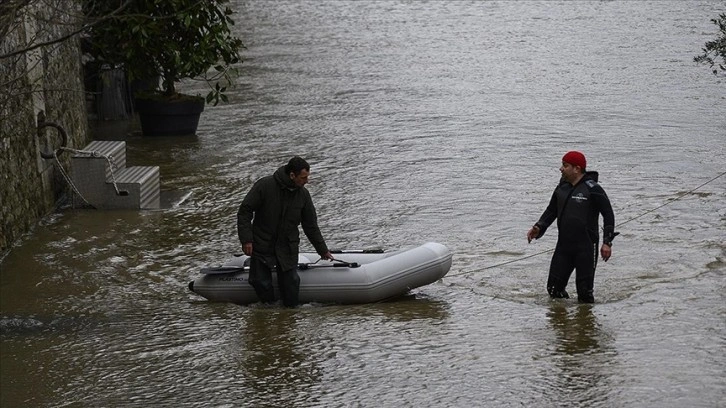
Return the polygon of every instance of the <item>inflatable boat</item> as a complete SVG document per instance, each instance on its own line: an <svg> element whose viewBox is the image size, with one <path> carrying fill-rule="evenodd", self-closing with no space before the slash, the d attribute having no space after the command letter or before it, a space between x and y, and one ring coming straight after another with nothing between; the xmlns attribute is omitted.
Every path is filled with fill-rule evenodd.
<svg viewBox="0 0 726 408"><path fill-rule="evenodd" d="M433 283L446 275L451 267L452 254L444 245L430 242L420 246L388 252L381 250L365 250L331 251L335 257L334 261L321 260L316 253L299 253L298 272L300 279L299 303L322 303L355 304L379 302L404 295L412 289ZM254 290L248 281L249 257L243 255L235 257L222 266L201 268L201 276L189 283L189 290L211 301L230 302L243 305L259 302Z"/></svg>

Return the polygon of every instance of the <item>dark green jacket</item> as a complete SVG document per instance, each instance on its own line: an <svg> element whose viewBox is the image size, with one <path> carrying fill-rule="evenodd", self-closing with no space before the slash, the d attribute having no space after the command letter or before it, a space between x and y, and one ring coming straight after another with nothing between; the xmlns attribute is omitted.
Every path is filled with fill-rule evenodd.
<svg viewBox="0 0 726 408"><path fill-rule="evenodd" d="M304 187L297 187L285 172L283 165L272 175L261 178L252 187L241 203L237 216L238 235L241 243L253 242L253 256L263 260L271 267L276 264L283 271L293 269L297 266L300 239L298 226L301 225L306 236L319 254L327 253L328 249L318 226L316 211L308 190Z"/></svg>

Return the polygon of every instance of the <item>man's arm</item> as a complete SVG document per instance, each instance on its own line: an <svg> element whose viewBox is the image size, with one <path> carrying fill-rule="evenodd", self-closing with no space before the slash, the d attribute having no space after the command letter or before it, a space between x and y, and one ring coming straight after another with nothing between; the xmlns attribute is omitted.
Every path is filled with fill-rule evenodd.
<svg viewBox="0 0 726 408"><path fill-rule="evenodd" d="M604 190L598 185L591 190L591 195L599 211L603 218L603 243L611 245L614 238L619 234L614 231L615 225L614 213L609 199Z"/></svg>
<svg viewBox="0 0 726 408"><path fill-rule="evenodd" d="M614 213L609 198L601 186L597 185L591 190L591 195L599 211L603 218L603 243L600 250L602 259L607 262L612 254L612 241L619 233L614 231L615 225Z"/></svg>
<svg viewBox="0 0 726 408"><path fill-rule="evenodd" d="M552 195L549 203L547 207L543 213L540 218L531 229L527 233L528 242L531 242L532 239L538 239L544 235L547 229L557 217L557 206L556 189Z"/></svg>
<svg viewBox="0 0 726 408"><path fill-rule="evenodd" d="M238 235L240 242L243 246L243 251L246 255L250 256L252 252L252 244L253 240L252 227L252 221L254 216L254 212L260 207L262 201L261 196L261 191L257 182L247 194L240 205L237 215L237 225Z"/></svg>
<svg viewBox="0 0 726 408"><path fill-rule="evenodd" d="M317 215L316 211L308 192L305 189L306 197L305 204L302 210L301 219L301 225L304 233L319 255L324 259L332 260L333 257L329 250L318 226Z"/></svg>

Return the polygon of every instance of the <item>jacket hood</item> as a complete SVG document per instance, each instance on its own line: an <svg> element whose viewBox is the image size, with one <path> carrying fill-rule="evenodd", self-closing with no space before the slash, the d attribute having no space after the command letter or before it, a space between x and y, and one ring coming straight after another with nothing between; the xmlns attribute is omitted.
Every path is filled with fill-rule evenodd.
<svg viewBox="0 0 726 408"><path fill-rule="evenodd" d="M599 175L597 171L586 171L583 177L580 181L580 182L584 182L588 180L591 180L597 183L598 181ZM564 178L560 178L559 184L566 183L570 183Z"/></svg>
<svg viewBox="0 0 726 408"><path fill-rule="evenodd" d="M597 171L586 171L584 177L586 179L590 179L596 182L598 182L598 179L599 175Z"/></svg>
<svg viewBox="0 0 726 408"><path fill-rule="evenodd" d="M285 166L281 166L274 174L274 178L278 184L282 188L287 188L292 190L300 188L289 178L285 171Z"/></svg>

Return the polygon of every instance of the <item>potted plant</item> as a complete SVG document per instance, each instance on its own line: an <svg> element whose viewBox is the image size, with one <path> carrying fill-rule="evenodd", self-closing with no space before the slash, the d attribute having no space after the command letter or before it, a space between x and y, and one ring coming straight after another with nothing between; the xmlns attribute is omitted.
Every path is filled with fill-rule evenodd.
<svg viewBox="0 0 726 408"><path fill-rule="evenodd" d="M99 63L123 67L131 83L160 78L161 88L136 92L134 98L136 109L139 114L144 135L178 135L195 133L199 117L206 102L215 104L228 99L224 93L231 82L235 64L240 61L239 51L243 46L241 41L232 34L230 28L234 23L231 17L233 12L225 4L229 0L83 0L84 11L90 21L87 33L89 54ZM203 79L211 88L206 97L187 95L177 92L176 84L184 79Z"/></svg>

